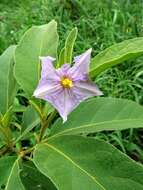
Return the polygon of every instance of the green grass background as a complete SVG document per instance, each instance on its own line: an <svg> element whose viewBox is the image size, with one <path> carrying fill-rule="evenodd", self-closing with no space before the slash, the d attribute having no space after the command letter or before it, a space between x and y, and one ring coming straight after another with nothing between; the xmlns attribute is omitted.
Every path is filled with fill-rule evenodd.
<svg viewBox="0 0 143 190"><path fill-rule="evenodd" d="M84 51L89 47L93 47L93 56L102 50L111 45L124 40L140 36L143 36L143 0L0 0L0 54L11 44L16 44L27 29L34 25L39 25L47 23L52 19L55 19L58 23L58 27L60 38L60 44L59 49L63 46L65 38L70 30L75 26L77 26L79 31L74 51L74 54L79 54ZM133 100L143 105L143 57L131 60L113 68L108 70L100 75L96 80L97 83L106 96L125 98ZM142 128L137 130L128 130L121 132L100 133L95 137L104 139L112 143L124 152L129 154L132 157L137 160L143 161L143 132Z"/></svg>

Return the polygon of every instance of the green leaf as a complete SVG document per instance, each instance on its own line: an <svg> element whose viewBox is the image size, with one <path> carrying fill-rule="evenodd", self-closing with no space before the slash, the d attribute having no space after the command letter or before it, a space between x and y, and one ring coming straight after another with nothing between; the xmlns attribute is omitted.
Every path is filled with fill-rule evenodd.
<svg viewBox="0 0 143 190"><path fill-rule="evenodd" d="M120 43L118 43L104 50L93 58L91 62L91 66L90 71L91 76L96 76L105 70L117 64L121 63L126 60L137 57L143 54L143 37L137 37L139 38L129 39L131 40L126 40Z"/></svg>
<svg viewBox="0 0 143 190"><path fill-rule="evenodd" d="M3 143L4 144L7 142L9 142L9 138L7 134L7 130L6 132L7 128L4 128L4 127L0 125L0 139Z"/></svg>
<svg viewBox="0 0 143 190"><path fill-rule="evenodd" d="M40 69L39 56L51 56L56 57L58 43L57 24L53 19L51 22L45 25L38 26L34 26L27 31L18 45L15 52L15 62L16 60L15 69L15 76L18 82L26 93L27 95L31 97L38 83L40 75Z"/></svg>
<svg viewBox="0 0 143 190"><path fill-rule="evenodd" d="M40 118L39 116L32 106L28 106L26 110L23 115L22 122L22 130L21 135L17 138L16 142L17 142L21 139L22 139L36 126L40 123Z"/></svg>
<svg viewBox="0 0 143 190"><path fill-rule="evenodd" d="M0 149L3 147L5 143L4 142L2 139L3 138L1 134L1 131L0 134ZM0 153L1 155L1 150Z"/></svg>
<svg viewBox="0 0 143 190"><path fill-rule="evenodd" d="M66 40L65 45L65 50L64 54L65 58L65 63L71 63L72 62L72 58L73 48L77 35L78 30L77 29L76 27L72 29L69 34Z"/></svg>
<svg viewBox="0 0 143 190"><path fill-rule="evenodd" d="M143 167L139 164L129 158L111 145L102 141L91 138L87 138L80 136L72 136L63 136L50 140L46 143L37 145L34 154L34 162L37 167L43 174L51 179L55 183L59 190L76 189L88 190L86 189L94 190L143 190Z"/></svg>
<svg viewBox="0 0 143 190"><path fill-rule="evenodd" d="M44 190L56 190L55 186L53 184L49 179L50 178L48 178L38 171L37 169L32 162L28 162L27 164L27 162L22 165L22 169L20 173L20 175L22 182L26 189L27 190L41 190L39 189Z"/></svg>
<svg viewBox="0 0 143 190"><path fill-rule="evenodd" d="M14 163L9 174L8 180L6 186L5 190L11 190L16 188L18 190L25 190L25 189L21 181L19 174L20 170L18 160L18 158Z"/></svg>
<svg viewBox="0 0 143 190"><path fill-rule="evenodd" d="M9 48L5 50L5 51L0 57L0 87L1 91L0 96L0 112L3 114L5 114L8 109L12 104L13 103L16 91L16 82L13 75L13 57L16 46L10 46Z"/></svg>
<svg viewBox="0 0 143 190"><path fill-rule="evenodd" d="M10 107L9 108L1 119L0 122L0 136L1 140L5 141L8 145L10 145L12 141L13 135L12 137L12 133L10 127L9 128L12 119L13 111L12 106Z"/></svg>
<svg viewBox="0 0 143 190"><path fill-rule="evenodd" d="M14 163L16 159L16 157L14 156L9 157L11 156L7 157L1 157L0 160L0 189L5 186L10 172Z"/></svg>
<svg viewBox="0 0 143 190"><path fill-rule="evenodd" d="M66 47L62 48L60 52L59 57L57 68L62 66L65 62L65 55L64 57L65 53L65 48Z"/></svg>
<svg viewBox="0 0 143 190"><path fill-rule="evenodd" d="M131 128L136 128L143 127L143 107L132 101L122 99L110 98L96 98L82 103L76 110L71 113L69 117L67 122L63 124L61 119L56 122L52 127L51 132L51 138L57 137L57 136L66 134L67 135L72 134L87 133L91 133L106 130L121 130Z"/></svg>
<svg viewBox="0 0 143 190"><path fill-rule="evenodd" d="M33 128L32 126L33 126L37 125L40 121L40 117L39 116L32 106L30 106L32 105L28 106L26 110L23 114L22 123L23 128L22 131L23 131L28 128L30 127Z"/></svg>
<svg viewBox="0 0 143 190"><path fill-rule="evenodd" d="M65 63L69 63L69 65L72 61L72 56L74 44L77 37L77 33L78 31L76 27L72 29L69 34L67 38L65 43L65 47L61 50L59 57L59 59L57 67L59 67Z"/></svg>
<svg viewBox="0 0 143 190"><path fill-rule="evenodd" d="M43 108L42 113L44 118L48 118L46 117L55 110L54 108L50 103L46 102L44 107Z"/></svg>
<svg viewBox="0 0 143 190"><path fill-rule="evenodd" d="M3 189L8 190L12 190L16 188L16 190L24 190L24 188L20 179L19 172L19 166L18 162L19 158L18 160L15 156L7 156L9 157L4 157L0 158L0 188Z"/></svg>
<svg viewBox="0 0 143 190"><path fill-rule="evenodd" d="M26 107L20 104L18 98L15 97L13 107L13 112L24 112L26 109Z"/></svg>
<svg viewBox="0 0 143 190"><path fill-rule="evenodd" d="M4 115L1 120L2 126L7 127L9 126L12 118L13 111L13 107L11 106Z"/></svg>

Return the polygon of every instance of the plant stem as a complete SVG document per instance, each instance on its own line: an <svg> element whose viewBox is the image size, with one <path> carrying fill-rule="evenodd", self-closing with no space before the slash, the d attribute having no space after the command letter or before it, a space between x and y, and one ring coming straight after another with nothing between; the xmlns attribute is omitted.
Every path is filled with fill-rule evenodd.
<svg viewBox="0 0 143 190"><path fill-rule="evenodd" d="M9 147L11 148L11 143L12 145L10 134L9 136L10 132L10 130L7 126L7 128L1 125L3 124L0 123L1 124L0 129L0 131L4 138L4 140Z"/></svg>
<svg viewBox="0 0 143 190"><path fill-rule="evenodd" d="M57 111L55 111L51 113L47 120L45 120L41 121L41 128L38 142L41 142L42 139L46 130L46 128L48 128L51 122L57 113Z"/></svg>
<svg viewBox="0 0 143 190"><path fill-rule="evenodd" d="M4 147L4 148L0 150L0 157L4 155L9 149L9 147Z"/></svg>
<svg viewBox="0 0 143 190"><path fill-rule="evenodd" d="M31 148L24 150L22 150L18 152L20 156L20 157L24 157L28 154L31 154L33 151L35 147L31 147Z"/></svg>

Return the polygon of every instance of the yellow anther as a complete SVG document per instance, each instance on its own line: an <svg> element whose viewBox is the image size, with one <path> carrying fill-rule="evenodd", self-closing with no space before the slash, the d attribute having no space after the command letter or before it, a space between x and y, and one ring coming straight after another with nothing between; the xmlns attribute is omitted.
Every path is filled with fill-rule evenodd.
<svg viewBox="0 0 143 190"><path fill-rule="evenodd" d="M65 88L69 88L73 87L73 83L72 80L67 77L65 77L61 79L61 85Z"/></svg>

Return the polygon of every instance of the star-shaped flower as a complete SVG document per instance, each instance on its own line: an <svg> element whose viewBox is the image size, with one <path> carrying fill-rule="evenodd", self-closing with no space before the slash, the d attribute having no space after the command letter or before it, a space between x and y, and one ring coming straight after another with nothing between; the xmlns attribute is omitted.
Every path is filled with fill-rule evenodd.
<svg viewBox="0 0 143 190"><path fill-rule="evenodd" d="M34 96L38 98L43 99L47 101L53 105L56 108L65 123L67 119L68 114L74 109L84 100L90 97L104 95L92 81L91 82L88 75L91 53L92 49L89 49L84 53L74 58L74 64L71 68L70 64L64 64L61 68L57 69L54 68L53 63L55 59L49 56L45 57L40 57L42 63L41 78L37 87L35 91L34 92Z"/></svg>

